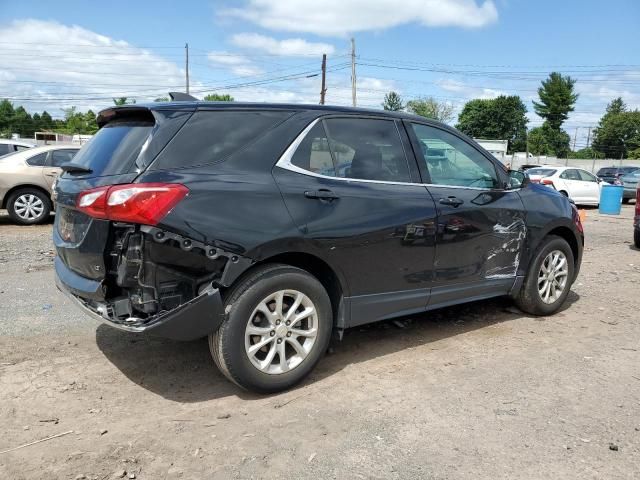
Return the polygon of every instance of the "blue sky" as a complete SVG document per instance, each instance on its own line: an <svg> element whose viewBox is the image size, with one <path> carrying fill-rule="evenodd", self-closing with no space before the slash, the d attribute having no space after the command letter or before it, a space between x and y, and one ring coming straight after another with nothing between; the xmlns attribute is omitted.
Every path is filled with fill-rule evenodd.
<svg viewBox="0 0 640 480"><path fill-rule="evenodd" d="M620 94L631 107L640 107L640 57L637 32L640 21L640 2L632 0L595 1L455 0L332 0L309 2L295 0L191 1L126 1L95 2L77 1L37 2L28 5L23 1L3 0L0 6L0 55L4 62L0 74L0 95L32 110L46 109L58 117L67 106L98 109L109 105L111 96L128 95L142 102L170 90L180 90L184 82L184 43L189 42L191 55L191 88L198 96L213 91L232 94L237 100L318 102L321 52L329 53L327 103L350 104L349 37L356 38L359 106L378 107L385 92L394 88L406 99L429 95L450 103L458 110L471 98L490 98L500 94L520 94L530 111L540 81L553 69L576 77L580 100L565 127L572 137L578 127L578 148L586 142L587 127L595 125L607 102ZM531 128L541 121L531 112Z"/></svg>

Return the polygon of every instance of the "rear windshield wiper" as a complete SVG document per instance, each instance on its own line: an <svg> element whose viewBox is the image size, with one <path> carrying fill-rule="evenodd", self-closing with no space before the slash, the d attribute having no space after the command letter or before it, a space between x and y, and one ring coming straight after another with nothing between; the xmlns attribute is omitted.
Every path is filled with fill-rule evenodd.
<svg viewBox="0 0 640 480"><path fill-rule="evenodd" d="M92 173L92 169L75 164L71 163L67 163L67 164L60 165L60 168L64 171L62 172L77 173Z"/></svg>

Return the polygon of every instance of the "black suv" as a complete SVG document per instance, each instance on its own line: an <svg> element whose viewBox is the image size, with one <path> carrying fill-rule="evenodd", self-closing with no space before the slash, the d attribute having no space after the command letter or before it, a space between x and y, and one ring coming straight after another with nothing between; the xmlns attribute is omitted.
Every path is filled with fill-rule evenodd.
<svg viewBox="0 0 640 480"><path fill-rule="evenodd" d="M603 180L610 184L621 184L620 180L622 176L633 172L638 170L638 166L613 166L609 167L604 167L599 169L596 175Z"/></svg>
<svg viewBox="0 0 640 480"><path fill-rule="evenodd" d="M229 379L248 390L271 392L288 388L306 376L325 352L332 333L363 324L495 296L512 296L523 311L544 316L560 309L577 275L583 251L583 232L577 211L566 197L544 186L531 184L522 172L508 172L473 140L442 124L409 114L339 107L201 102L175 102L109 108L98 115L99 132L76 156L56 185L57 211L53 237L57 252L55 268L58 285L89 313L109 325L133 333L147 333L185 341L207 336L214 361Z"/></svg>

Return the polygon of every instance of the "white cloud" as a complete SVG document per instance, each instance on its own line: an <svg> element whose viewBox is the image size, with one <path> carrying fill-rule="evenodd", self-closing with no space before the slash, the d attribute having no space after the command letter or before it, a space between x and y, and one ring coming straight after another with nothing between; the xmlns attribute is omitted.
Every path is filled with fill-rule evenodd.
<svg viewBox="0 0 640 480"><path fill-rule="evenodd" d="M7 97L33 111L47 110L57 116L61 116L63 108L75 105L81 110L92 109L97 110L112 105L111 98L123 96L132 97L142 101L165 95L171 90L181 90L184 83L184 71L175 64L151 52L91 31L79 26L67 26L57 22L28 19L14 21L0 27L0 41L3 46L3 70L0 75L0 88Z"/></svg>
<svg viewBox="0 0 640 480"><path fill-rule="evenodd" d="M250 59L242 55L234 54L224 51L213 51L208 53L207 58L212 63L227 67L233 73L238 76L255 76L264 73L263 69L253 64Z"/></svg>
<svg viewBox="0 0 640 480"><path fill-rule="evenodd" d="M476 98L483 99L492 99L502 95L508 95L508 93L498 89L483 87L476 87L468 85L462 81L451 79L441 79L435 81L435 84L442 89L446 91L453 92L467 99L472 99Z"/></svg>
<svg viewBox="0 0 640 480"><path fill-rule="evenodd" d="M221 15L241 18L257 24L264 28L283 31L305 32L323 36L341 36L361 31L382 30L405 24L416 23L430 27L445 27L450 26L468 28L479 28L497 21L498 14L493 0L480 0L480 4L473 0L327 0L320 2L309 2L305 0L248 0L248 4L243 7L230 8L222 11Z"/></svg>
<svg viewBox="0 0 640 480"><path fill-rule="evenodd" d="M271 37L254 33L240 33L232 36L230 41L235 45L242 48L263 51L273 55L291 56L302 55L308 55L333 54L335 50L332 44L309 42L300 38L277 40Z"/></svg>

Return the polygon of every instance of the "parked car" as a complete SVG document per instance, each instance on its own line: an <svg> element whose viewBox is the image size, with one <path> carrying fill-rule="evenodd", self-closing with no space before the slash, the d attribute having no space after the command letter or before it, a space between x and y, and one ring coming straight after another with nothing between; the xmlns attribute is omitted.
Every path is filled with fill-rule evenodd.
<svg viewBox="0 0 640 480"><path fill-rule="evenodd" d="M552 188L567 196L579 205L587 205L598 206L600 201L601 181L596 176L585 170L571 167L551 166L546 166L529 169L527 172L532 182L542 184Z"/></svg>
<svg viewBox="0 0 640 480"><path fill-rule="evenodd" d="M599 178L610 184L621 184L620 179L623 176L636 170L640 167L636 165L637 166L615 166L600 168L596 174Z"/></svg>
<svg viewBox="0 0 640 480"><path fill-rule="evenodd" d="M637 188L640 182L640 168L634 171L623 176L620 180L624 187L623 196L623 203L628 203L632 199L636 198L636 194Z"/></svg>
<svg viewBox="0 0 640 480"><path fill-rule="evenodd" d="M25 225L35 224L44 222L48 218L52 208L51 190L52 184L57 175L61 172L60 165L70 162L80 147L73 145L50 145L25 149L0 158L0 208L6 208L10 217L14 222Z"/></svg>
<svg viewBox="0 0 640 480"><path fill-rule="evenodd" d="M10 154L37 146L35 143L27 142L21 140L7 139L0 139L0 157L6 155Z"/></svg>
<svg viewBox="0 0 640 480"><path fill-rule="evenodd" d="M53 233L57 285L90 315L111 326L134 334L147 333L185 341L207 336L214 361L230 380L253 391L272 392L292 387L310 372L327 348L332 333L363 324L485 298L510 295L523 310L534 315L551 315L563 305L580 267L584 239L578 211L566 197L547 187L530 183L522 172L508 172L495 158L469 138L447 126L422 117L396 112L321 106L191 102L112 107L98 114L99 131L73 160L74 168L61 175L56 185L57 211Z"/></svg>

